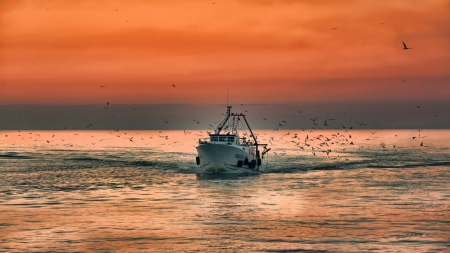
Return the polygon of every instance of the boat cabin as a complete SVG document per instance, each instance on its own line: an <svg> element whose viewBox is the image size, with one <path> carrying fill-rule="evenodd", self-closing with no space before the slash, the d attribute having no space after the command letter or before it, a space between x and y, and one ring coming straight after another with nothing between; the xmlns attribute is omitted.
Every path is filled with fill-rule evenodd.
<svg viewBox="0 0 450 253"><path fill-rule="evenodd" d="M221 134L217 135L213 134L215 135L210 135L210 143L219 144L229 144L227 145L235 144L239 144L238 139L239 138L235 135L228 135L230 134L222 135Z"/></svg>

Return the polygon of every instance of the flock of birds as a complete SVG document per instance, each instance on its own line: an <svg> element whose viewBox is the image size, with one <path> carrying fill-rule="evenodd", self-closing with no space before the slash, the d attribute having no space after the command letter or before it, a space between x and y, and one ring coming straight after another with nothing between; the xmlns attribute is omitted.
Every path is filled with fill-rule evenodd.
<svg viewBox="0 0 450 253"><path fill-rule="evenodd" d="M338 144L341 146L354 145L354 141L351 141L352 135L347 133L345 134L338 132L334 133L330 136L325 136L320 134L311 138L308 133L304 139L300 139L299 134L296 133L291 135L289 132L279 139L292 138L288 143L292 143L301 150L310 149L314 156L318 152L328 155L333 151L330 146ZM323 125L325 128L331 126L331 122L338 120L334 118L323 119ZM272 131L277 131L288 124L287 120L278 121L277 127ZM315 129L319 124L319 117L309 119L312 123L311 129ZM265 134L260 137L270 137L266 140L272 145L276 138ZM116 138L121 138L120 129L114 130ZM85 129L95 129L93 123L88 123ZM402 41L403 46L403 50L409 50L413 48L408 47L404 41ZM169 135L158 135L158 137L169 141ZM364 127L368 125L368 123L362 122L355 122L360 126ZM214 130L216 128L212 124L208 124L208 130ZM352 126L348 127L342 125L342 129L346 131L353 128ZM387 146L384 142L379 145L385 150L387 150ZM134 137L126 137L129 142L135 142ZM107 102L103 107L108 110L111 102ZM413 136L412 139L421 138L425 138L425 136L420 136L420 129L419 132L419 136ZM184 135L188 135L192 133L192 131L183 130ZM51 140L46 140L46 144L50 144L55 135L51 135ZM199 131L198 136L204 135L203 131ZM200 124L200 121L193 119L194 123ZM168 120L164 118L164 123L169 124ZM426 147L422 141L419 146ZM296 111L298 113L302 113L304 109ZM252 137L245 133L244 133L244 137ZM176 84L172 84L171 87L176 88ZM267 121L267 117L263 117L263 121ZM337 30L337 27L333 27L332 30ZM105 85L101 85L100 88L105 88ZM211 133L211 132L207 130L206 134ZM301 127L302 132L306 130ZM277 156L277 152L272 152ZM9 137L6 133L5 138ZM140 140L144 141L143 136ZM345 151L346 147L341 149ZM420 105L415 108L419 109ZM393 149L397 146L393 145ZM285 153L280 153L278 154L282 155ZM127 133L123 133L125 136ZM38 133L37 136L41 136ZM63 138L61 141L65 141ZM224 129L226 132L227 128ZM379 23L383 25L384 23Z"/></svg>
<svg viewBox="0 0 450 253"><path fill-rule="evenodd" d="M354 132L350 129L315 129L302 130L296 134L294 130L281 129L284 131L275 130L258 131L255 137L259 143L269 144L274 156L283 157L297 156L300 160L308 156L324 159L338 160L348 162L358 158L350 154L357 152L380 152L390 151L398 153L416 145L421 148L427 148L423 140L428 136L421 135L421 129L417 129L418 133L409 137L412 142L408 143L405 136L397 140L397 136L386 138L386 135L378 135L381 130L369 132ZM17 138L22 136L22 144L31 145L31 141L38 142L34 146L49 145L48 148L87 149L91 148L85 145L97 145L101 148L108 147L151 147L169 151L194 150L200 138L204 138L213 131L198 130L168 131L156 131L140 133L136 131L124 131L118 129L98 134L91 131L85 131L80 133L66 132L50 132L24 133L19 130ZM240 135L248 139L252 139L252 135L242 130ZM6 133L5 138L13 137L14 132ZM287 127L288 122L284 121ZM81 138L83 142L77 140Z"/></svg>
<svg viewBox="0 0 450 253"><path fill-rule="evenodd" d="M336 153L335 157L345 152L350 145L360 149L364 148L362 142L356 143L355 139L349 131L353 129L353 126L347 126L340 124L340 128L331 122L339 121L335 118L321 118L317 116L308 120L312 122L308 130L303 128L298 129L303 132L307 131L306 136L296 133L288 132L281 137L279 133L272 135L265 133L255 136L259 142L267 142L271 145L280 145L280 151L271 151L275 155L287 155L283 148L292 145L304 156L306 152L310 152L314 156L321 154L328 157L332 154ZM163 141L167 141L167 145L175 145L186 140L177 140L176 136L173 138L167 134L163 134L163 131L158 131L158 136L148 136L137 138L127 135L127 132L116 129L109 133L114 135L114 137L120 140L124 140L130 143L134 143L138 140L145 142L154 137L160 138ZM201 138L207 137L207 134L213 133L219 123L213 122L208 124L208 131L189 131L183 130L183 136L194 134L195 138L191 139L196 142ZM289 127L287 120L281 120L276 122L276 126L271 132L282 130L288 131ZM382 141L379 145L382 151L388 151L388 147L396 148L396 144L387 144ZM45 139L45 143L50 144L58 141L53 133L50 138ZM422 136L419 129L419 135L410 137L413 140L423 139L427 136ZM356 121L355 123L361 128L370 125L366 122L362 122ZM242 130L243 137L251 140L253 136ZM34 141L43 141L39 133L35 133ZM94 124L90 123L85 126L86 130L95 129ZM108 102L102 106L107 110L110 109L111 103ZM226 126L222 129L225 133L231 130L231 126ZM195 119L191 119L194 124L199 125L201 120ZM333 133L327 131L328 136L320 130L337 130ZM105 140L104 138L91 143L94 145ZM418 146L423 147L427 147L422 140ZM302 114L304 109L294 111L298 114ZM165 117L163 120L166 125L170 123ZM350 160L346 156L342 156L341 159ZM31 131L28 138L33 139ZM417 109L421 109L421 105L414 107ZM267 121L267 117L262 117L262 120ZM24 134L19 131L18 137ZM172 84L172 88L176 88L176 84ZM378 132L371 132L373 136ZM66 140L61 138L60 141L65 142ZM367 137L366 142L372 140ZM169 140L176 140L169 144ZM4 138L9 138L8 133ZM73 143L68 145L73 148ZM106 88L103 84L100 88ZM22 141L26 137L22 136ZM323 124L318 121L322 120ZM94 134L89 137L93 138ZM74 134L79 136L79 133ZM15 145L15 142L10 145Z"/></svg>

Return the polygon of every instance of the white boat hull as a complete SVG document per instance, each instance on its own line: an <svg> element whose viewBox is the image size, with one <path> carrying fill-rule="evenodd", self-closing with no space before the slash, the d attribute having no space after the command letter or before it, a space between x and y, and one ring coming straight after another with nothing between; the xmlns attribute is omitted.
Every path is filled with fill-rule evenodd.
<svg viewBox="0 0 450 253"><path fill-rule="evenodd" d="M212 173L229 173L254 174L259 173L259 169L257 165L252 169L249 168L249 165L242 165L242 167L238 167L239 160L243 161L247 158L250 165L250 161L255 159L255 151L253 147L244 147L235 145L213 144L209 143L205 143L197 147L199 162L197 169L197 174Z"/></svg>

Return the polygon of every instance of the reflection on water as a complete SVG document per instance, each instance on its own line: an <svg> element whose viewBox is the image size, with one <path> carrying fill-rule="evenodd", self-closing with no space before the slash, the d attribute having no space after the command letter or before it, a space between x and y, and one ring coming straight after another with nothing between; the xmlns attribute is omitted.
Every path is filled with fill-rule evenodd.
<svg viewBox="0 0 450 253"><path fill-rule="evenodd" d="M410 136L418 136L415 131L385 132L376 135L369 132L351 133L354 145L329 144L334 151L329 154L302 149L284 132L272 134L275 154L269 156L270 173L253 176L196 175L191 168L195 165L195 138L185 136L182 131L171 133L172 141L170 145L154 131L126 134L135 136L136 146L128 139L122 139L107 132L71 132L39 132L40 137L44 139L63 134L64 143L74 137L72 144L47 142L1 139L0 164L0 249L6 252L52 251L65 252L146 252L150 251L171 252L189 251L206 252L425 252L443 252L450 248L450 186L449 131L421 132L426 138L418 142ZM314 137L322 134L331 138L332 132L299 133L302 142L307 135ZM320 148L320 140L308 142ZM8 138L20 134L16 132L7 132ZM84 145L95 140L97 144ZM176 147L182 140L184 146ZM422 141L427 147L419 146ZM110 144L102 144L109 139Z"/></svg>

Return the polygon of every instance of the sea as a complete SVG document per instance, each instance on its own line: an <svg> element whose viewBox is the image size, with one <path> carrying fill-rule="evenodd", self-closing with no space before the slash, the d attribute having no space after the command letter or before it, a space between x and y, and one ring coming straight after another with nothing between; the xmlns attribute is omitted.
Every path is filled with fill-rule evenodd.
<svg viewBox="0 0 450 253"><path fill-rule="evenodd" d="M136 130L30 130L0 131L0 252L450 252L450 130L387 130L322 129L302 130L254 130L259 142L267 144L271 149L264 157L260 173L256 175L196 175L196 148L199 138L207 137L207 130L162 130L158 131Z"/></svg>

